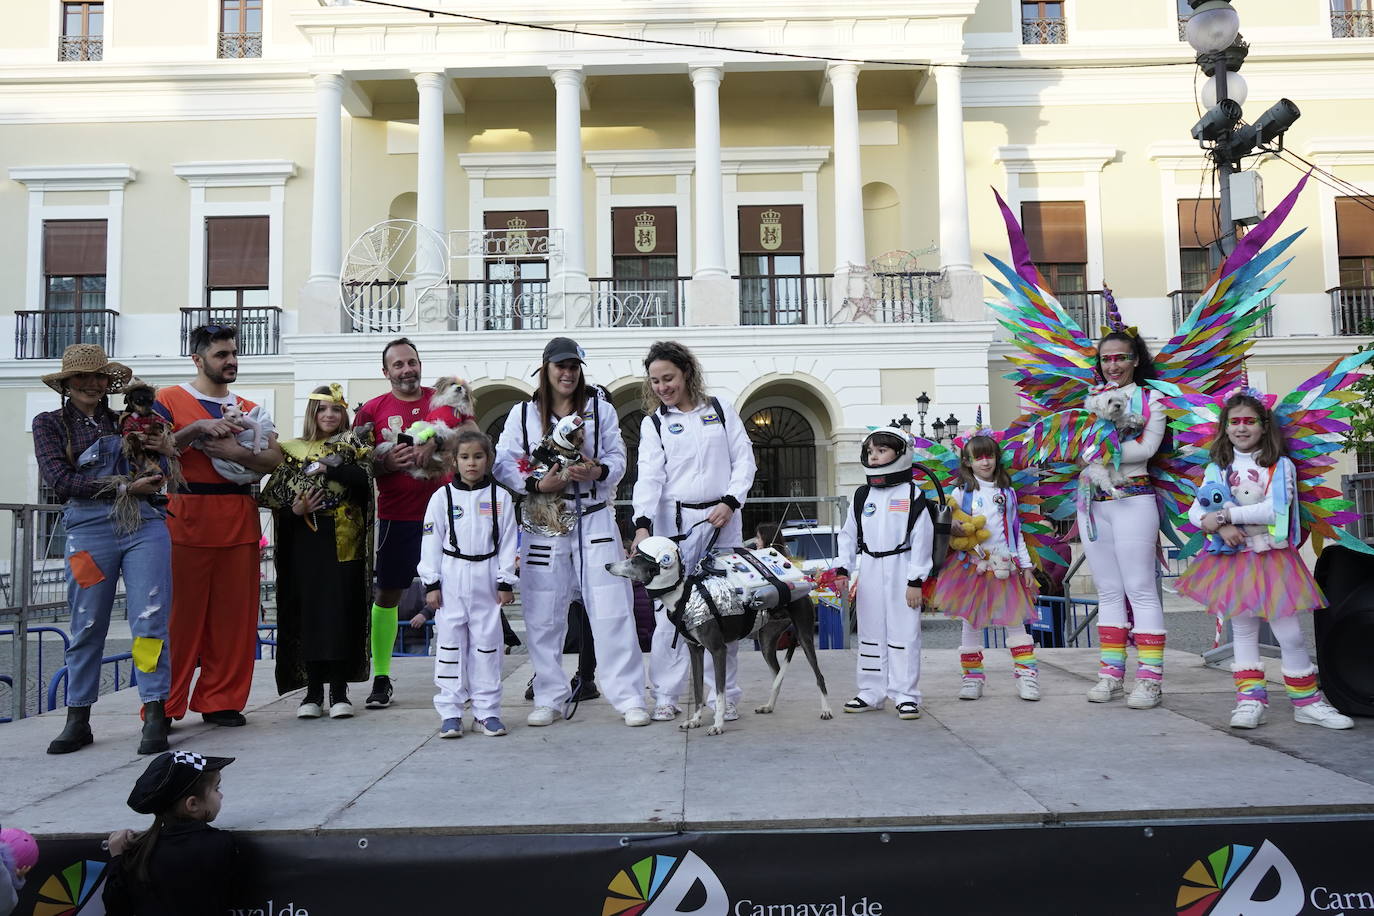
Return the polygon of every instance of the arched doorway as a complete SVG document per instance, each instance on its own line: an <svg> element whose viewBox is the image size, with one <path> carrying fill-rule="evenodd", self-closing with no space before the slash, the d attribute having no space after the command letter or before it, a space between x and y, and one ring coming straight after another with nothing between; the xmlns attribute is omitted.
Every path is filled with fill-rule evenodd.
<svg viewBox="0 0 1374 916"><path fill-rule="evenodd" d="M784 406L770 406L754 411L745 418L745 427L755 454L757 471L742 518L745 536L750 538L759 524L816 517L816 504L811 502L755 504L754 500L767 497L790 499L815 495L817 483L816 440L812 424L797 410Z"/></svg>

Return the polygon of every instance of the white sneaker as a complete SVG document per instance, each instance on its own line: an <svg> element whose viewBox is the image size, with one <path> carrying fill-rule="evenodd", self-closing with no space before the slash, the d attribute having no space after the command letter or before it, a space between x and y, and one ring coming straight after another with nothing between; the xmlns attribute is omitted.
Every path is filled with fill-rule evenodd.
<svg viewBox="0 0 1374 916"><path fill-rule="evenodd" d="M681 710L673 704L660 704L655 706L651 718L654 721L672 721Z"/></svg>
<svg viewBox="0 0 1374 916"><path fill-rule="evenodd" d="M1028 701L1038 701L1041 697L1040 689L1038 685L1038 672L1020 674L1016 678L1018 693L1021 699Z"/></svg>
<svg viewBox="0 0 1374 916"><path fill-rule="evenodd" d="M1150 679L1137 680L1126 702L1129 708L1138 709L1149 709L1160 705L1162 698L1162 688L1158 681Z"/></svg>
<svg viewBox="0 0 1374 916"><path fill-rule="evenodd" d="M625 712L624 717L624 721L627 726L636 727L646 726L651 722L651 717L647 710L642 707L633 707Z"/></svg>
<svg viewBox="0 0 1374 916"><path fill-rule="evenodd" d="M726 702L724 714L724 721L729 722L736 721L740 718L737 706L734 702Z"/></svg>
<svg viewBox="0 0 1374 916"><path fill-rule="evenodd" d="M352 704L346 701L341 701L333 704L330 708L329 714L332 719L348 718L353 716L354 712Z"/></svg>
<svg viewBox="0 0 1374 916"><path fill-rule="evenodd" d="M306 719L315 719L320 718L323 714L323 710L321 704L313 703L300 703L296 714L297 718Z"/></svg>
<svg viewBox="0 0 1374 916"><path fill-rule="evenodd" d="M1323 699L1306 705L1294 707L1294 718L1297 723L1318 725L1329 729L1340 730L1353 728L1354 723L1351 718L1341 713Z"/></svg>
<svg viewBox="0 0 1374 916"><path fill-rule="evenodd" d="M1099 676L1097 683L1087 692L1087 701L1093 703L1105 703L1123 696L1124 692L1123 680L1119 678Z"/></svg>
<svg viewBox="0 0 1374 916"><path fill-rule="evenodd" d="M1256 699L1239 700L1230 718L1230 728L1253 729L1264 723L1266 719L1266 706Z"/></svg>
<svg viewBox="0 0 1374 916"><path fill-rule="evenodd" d="M562 713L553 707L547 706L537 706L527 715L526 724L532 727L539 727L548 726L562 717Z"/></svg>
<svg viewBox="0 0 1374 916"><path fill-rule="evenodd" d="M978 700L983 694L985 684L984 679L964 677L962 680L961 687L957 698L963 700Z"/></svg>

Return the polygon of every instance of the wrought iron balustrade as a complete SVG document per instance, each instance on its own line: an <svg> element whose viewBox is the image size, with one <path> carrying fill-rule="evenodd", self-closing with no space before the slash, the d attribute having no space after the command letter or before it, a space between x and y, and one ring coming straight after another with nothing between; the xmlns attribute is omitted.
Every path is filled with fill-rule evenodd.
<svg viewBox="0 0 1374 916"><path fill-rule="evenodd" d="M936 271L912 271L895 273L876 273L871 276L869 284L873 301L872 318L877 323L914 323L934 321L938 319L938 306L940 273Z"/></svg>
<svg viewBox="0 0 1374 916"><path fill-rule="evenodd" d="M262 32L241 32L237 33L221 32L218 37L218 57L224 59L247 58L260 58L262 54Z"/></svg>
<svg viewBox="0 0 1374 916"><path fill-rule="evenodd" d="M1067 39L1066 21L1062 18L1036 18L1022 20L1022 43L1038 45L1065 44Z"/></svg>
<svg viewBox="0 0 1374 916"><path fill-rule="evenodd" d="M1367 38L1374 37L1374 10L1367 9L1353 10L1331 11L1331 32L1333 38Z"/></svg>
<svg viewBox="0 0 1374 916"><path fill-rule="evenodd" d="M195 328L210 324L234 327L237 331L237 346L239 356L276 355L280 352L280 326L281 308L275 307L215 308L181 308L180 346L182 356L190 355L190 335Z"/></svg>
<svg viewBox="0 0 1374 916"><path fill-rule="evenodd" d="M1170 293L1173 330L1177 331L1189 313L1206 290L1175 290ZM1254 325L1253 332L1256 337L1273 337L1273 312L1269 307L1272 303L1272 297L1267 297L1260 305L1267 310L1261 320Z"/></svg>
<svg viewBox="0 0 1374 916"><path fill-rule="evenodd" d="M1106 322L1106 311L1101 290L1084 290L1059 293L1055 296L1067 314L1076 321L1089 337L1093 337Z"/></svg>
<svg viewBox="0 0 1374 916"><path fill-rule="evenodd" d="M114 354L118 312L111 310L59 310L19 311L15 312L16 324L15 352L18 359L47 359L60 358L65 347L77 343L95 343L101 345L107 354Z"/></svg>
<svg viewBox="0 0 1374 916"><path fill-rule="evenodd" d="M549 289L549 280L454 280L449 283L448 308L448 322L450 330L463 331L527 330L547 330Z"/></svg>
<svg viewBox="0 0 1374 916"><path fill-rule="evenodd" d="M830 314L829 305L829 288L834 276L828 274L734 276L738 284L740 308L740 323L744 325L788 325L824 323Z"/></svg>
<svg viewBox="0 0 1374 916"><path fill-rule="evenodd" d="M662 278L594 278L590 280L592 291L591 325L595 327L676 327L682 324L685 309L687 277L666 277Z"/></svg>
<svg viewBox="0 0 1374 916"><path fill-rule="evenodd" d="M1347 286L1328 290L1331 300L1333 334L1339 335L1365 335L1374 332L1374 287L1366 286L1355 287Z"/></svg>
<svg viewBox="0 0 1374 916"><path fill-rule="evenodd" d="M345 300L350 304L347 315L348 325L347 330L352 333L400 333L403 329L406 310L407 282L400 280L377 280L369 282L349 281L344 283Z"/></svg>
<svg viewBox="0 0 1374 916"><path fill-rule="evenodd" d="M82 61L99 61L103 59L103 37L69 36L61 36L59 47L59 62Z"/></svg>

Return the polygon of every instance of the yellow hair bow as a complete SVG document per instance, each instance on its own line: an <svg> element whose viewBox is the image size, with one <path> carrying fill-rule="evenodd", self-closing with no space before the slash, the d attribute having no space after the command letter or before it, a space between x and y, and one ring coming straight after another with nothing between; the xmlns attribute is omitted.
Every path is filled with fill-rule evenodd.
<svg viewBox="0 0 1374 916"><path fill-rule="evenodd" d="M347 408L347 402L342 388L340 384L336 382L329 385L330 390L328 394L318 393L311 393L308 397L309 400L319 401L327 403L332 403L342 407Z"/></svg>

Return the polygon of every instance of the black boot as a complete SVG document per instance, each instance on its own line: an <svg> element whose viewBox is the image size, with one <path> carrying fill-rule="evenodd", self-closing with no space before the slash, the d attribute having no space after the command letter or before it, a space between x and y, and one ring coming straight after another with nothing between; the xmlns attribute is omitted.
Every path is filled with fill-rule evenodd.
<svg viewBox="0 0 1374 916"><path fill-rule="evenodd" d="M137 752L141 755L160 753L169 749L168 736L170 722L166 717L163 700L146 702L143 707L143 726L141 739Z"/></svg>
<svg viewBox="0 0 1374 916"><path fill-rule="evenodd" d="M47 750L48 754L64 754L73 752L93 743L93 735L89 724L90 714L90 707L69 706L66 725L58 737L51 742Z"/></svg>

